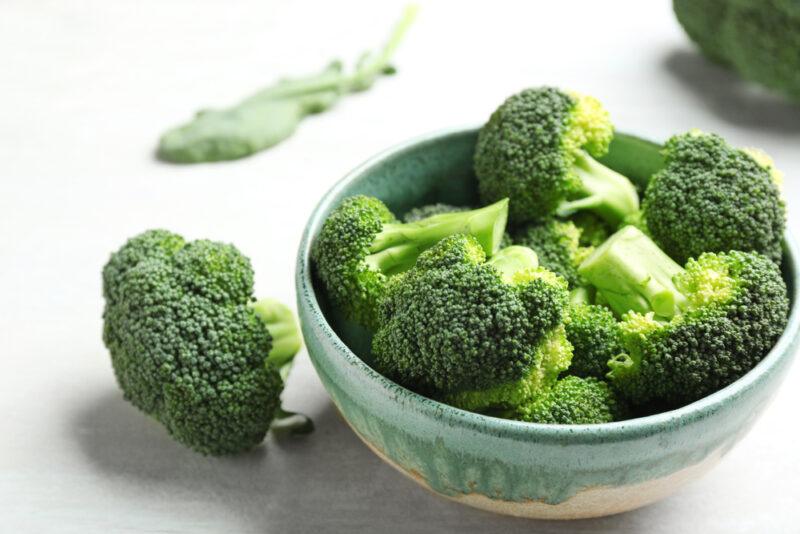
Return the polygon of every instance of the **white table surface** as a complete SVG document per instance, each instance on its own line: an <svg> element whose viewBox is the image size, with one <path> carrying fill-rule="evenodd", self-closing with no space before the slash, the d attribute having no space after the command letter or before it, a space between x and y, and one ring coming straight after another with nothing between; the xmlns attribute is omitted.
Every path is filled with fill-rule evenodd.
<svg viewBox="0 0 800 534"><path fill-rule="evenodd" d="M721 133L735 143L766 148L786 173L786 193L793 205L800 190L800 109L749 87L697 56L673 19L668 1L566 2L428 2L397 56L398 75L341 102L333 112L307 120L292 139L271 151L234 163L182 167L160 163L151 156L158 134L203 106L231 103L281 75L314 71L336 56L349 60L384 37L403 3L358 1L83 1L3 0L0 4L0 282L0 356L0 532L266 532L682 532L800 532L800 461L797 454L800 371L794 367L777 397L750 434L709 475L663 502L622 516L564 524L504 518L466 508L432 496L379 461L355 437L335 413L304 351L288 384L284 404L312 415L318 430L308 438L272 440L248 455L218 459L199 456L171 441L161 427L121 400L101 338L100 270L110 252L130 236L150 227L165 227L192 237L233 241L254 261L258 292L294 304L294 257L304 221L323 192L349 169L378 150L415 135L444 127L480 123L506 95L528 85L555 84L592 93L605 102L619 128L657 139L694 127ZM794 211L789 224L796 228L800 211Z"/></svg>

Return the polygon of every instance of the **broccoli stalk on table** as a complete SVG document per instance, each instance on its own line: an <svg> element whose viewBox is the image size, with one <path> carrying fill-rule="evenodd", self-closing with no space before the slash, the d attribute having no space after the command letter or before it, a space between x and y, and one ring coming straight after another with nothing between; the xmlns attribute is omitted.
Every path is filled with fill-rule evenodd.
<svg viewBox="0 0 800 534"><path fill-rule="evenodd" d="M301 344L298 328L291 310L273 300L255 301L253 297L253 273L249 260L231 245L204 240L187 242L179 235L163 230L151 230L133 238L111 256L103 271L103 290L105 301L103 335L117 380L127 400L142 411L158 420L176 440L201 453L215 455L234 453L249 449L261 442L277 416L285 414L280 407L280 396L289 367ZM302 430L310 430L310 422L306 421Z"/></svg>
<svg viewBox="0 0 800 534"><path fill-rule="evenodd" d="M315 241L312 252L316 272L326 288L328 296L349 318L371 329L378 328L377 305L385 291L388 278L411 268L421 253L446 237L456 234L466 234L474 237L485 254L490 255L497 251L503 238L507 219L508 201L503 200L482 208L466 211L442 213L409 223L400 223L386 206L375 197L355 196L346 199L328 217Z"/></svg>
<svg viewBox="0 0 800 534"><path fill-rule="evenodd" d="M786 285L776 264L758 253L733 251L720 253L705 253L688 261L683 268L672 260L648 237L634 227L625 227L600 246L581 266L579 271L604 297L614 311L623 316L620 325L625 352L610 360L608 377L617 390L634 405L656 404L663 408L676 407L699 399L729 384L747 372L770 351L786 326L789 304Z"/></svg>
<svg viewBox="0 0 800 534"><path fill-rule="evenodd" d="M507 99L491 116L489 120L480 130L474 156L474 163L482 199L487 203L506 197L510 199L510 215L515 224L540 219L554 214L565 215L581 210L593 211L615 227L629 213L636 211L639 206L638 194L632 183L624 176L604 166L594 159L606 153L613 135L613 128L607 112L597 100L591 97L548 87L525 90Z"/></svg>

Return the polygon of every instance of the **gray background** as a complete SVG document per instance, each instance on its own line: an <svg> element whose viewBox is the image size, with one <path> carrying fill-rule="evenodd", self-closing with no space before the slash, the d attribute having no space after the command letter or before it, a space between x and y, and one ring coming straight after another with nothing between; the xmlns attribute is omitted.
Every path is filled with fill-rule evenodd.
<svg viewBox="0 0 800 534"><path fill-rule="evenodd" d="M131 235L150 227L166 227L189 236L233 241L254 260L258 293L293 303L294 255L305 219L323 192L348 170L380 149L429 130L481 122L504 97L525 86L550 83L594 94L606 103L620 129L659 139L694 126L723 134L736 144L766 148L786 173L786 193L793 205L798 194L800 109L747 85L696 55L673 19L668 2L455 2L427 2L397 57L398 77L382 80L369 92L346 99L332 112L307 120L292 139L266 154L230 164L178 167L155 162L151 154L158 134L203 106L231 103L280 75L315 71L337 54L348 61L384 37L401 8L401 2L219 1L65 1L3 0L0 4L0 294L5 302L0 308L0 531L9 532L436 532L460 530L562 532L800 532L797 406L800 399L800 375L796 367L754 430L705 478L657 505L618 517L564 524L508 519L465 508L428 494L375 458L337 417L304 352L285 391L286 406L312 414L319 430L308 438L272 440L248 455L218 459L201 457L173 443L159 426L122 401L101 342L100 270L109 253Z"/></svg>

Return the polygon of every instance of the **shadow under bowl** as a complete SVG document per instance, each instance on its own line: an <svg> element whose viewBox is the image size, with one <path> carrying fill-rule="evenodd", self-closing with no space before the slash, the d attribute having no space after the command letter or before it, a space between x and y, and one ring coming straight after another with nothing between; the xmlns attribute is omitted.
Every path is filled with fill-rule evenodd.
<svg viewBox="0 0 800 534"><path fill-rule="evenodd" d="M348 196L363 194L380 197L398 216L415 206L436 202L470 206L477 202L476 180L471 166L477 129L460 129L427 135L383 152L352 171L326 194L308 220L298 254L296 280L299 316L308 351L318 375L339 411L357 435L381 458L431 491L471 506L510 515L547 519L564 519L597 517L631 510L666 497L682 485L706 472L747 432L772 397L788 369L800 336L800 315L797 309L797 247L787 232L782 270L789 289L792 304L788 327L774 348L754 369L724 389L679 409L626 421L595 425L542 425L500 419L464 411L421 396L389 380L370 367L370 333L345 320L327 301L313 275L309 258L311 245L329 212ZM603 162L643 186L661 163L657 144L618 132Z"/></svg>

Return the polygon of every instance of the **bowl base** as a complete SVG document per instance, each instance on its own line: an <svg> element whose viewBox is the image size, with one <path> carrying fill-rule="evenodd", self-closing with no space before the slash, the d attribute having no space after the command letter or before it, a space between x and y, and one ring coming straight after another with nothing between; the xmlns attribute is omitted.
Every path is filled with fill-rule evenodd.
<svg viewBox="0 0 800 534"><path fill-rule="evenodd" d="M469 493L457 495L449 495L438 492L431 488L423 476L417 470L408 470L397 464L365 438L347 422L351 429L368 448L385 462L435 495L479 509L499 514L531 519L558 520L586 519L607 516L627 512L651 504L668 496L687 483L699 478L717 464L723 455L722 448L713 451L700 462L663 477L636 484L621 486L599 486L585 488L566 501L556 504L551 504L536 500L512 501L490 498L480 493Z"/></svg>

